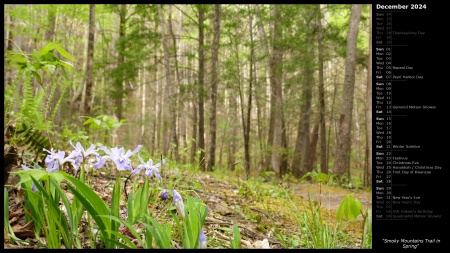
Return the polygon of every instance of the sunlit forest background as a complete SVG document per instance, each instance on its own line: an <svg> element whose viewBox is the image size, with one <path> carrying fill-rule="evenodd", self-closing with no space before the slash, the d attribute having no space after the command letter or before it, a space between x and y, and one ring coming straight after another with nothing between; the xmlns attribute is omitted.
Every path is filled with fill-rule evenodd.
<svg viewBox="0 0 450 253"><path fill-rule="evenodd" d="M4 248L91 248L270 248L274 249L287 248L372 248L371 194L372 160L371 6L356 4L277 5L273 4L7 4L4 8Z"/></svg>
<svg viewBox="0 0 450 253"><path fill-rule="evenodd" d="M364 4L357 26L357 42L353 52L348 52L350 5L210 5L142 5L138 4L98 5L67 4L61 5L19 5L4 5L4 48L6 52L4 74L5 110L5 125L23 131L32 129L40 132L43 137L41 145L47 147L69 147L69 140L85 143L100 143L131 148L141 143L144 147L141 151L155 157L163 157L181 163L194 163L204 170L230 170L241 169L251 176L264 171L274 171L278 177L289 176L298 178L313 170L340 176L340 183L364 186L371 185L370 145L371 92L368 88L369 58L369 6Z"/></svg>

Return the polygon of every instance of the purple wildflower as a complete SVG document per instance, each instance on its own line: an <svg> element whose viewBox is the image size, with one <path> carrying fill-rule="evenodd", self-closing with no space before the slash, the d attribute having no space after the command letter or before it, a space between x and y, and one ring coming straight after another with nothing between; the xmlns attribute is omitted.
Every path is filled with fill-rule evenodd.
<svg viewBox="0 0 450 253"><path fill-rule="evenodd" d="M173 198L174 204L177 210L178 214L180 214L183 218L183 219L185 218L184 205L183 200L180 194L175 190L173 190Z"/></svg>
<svg viewBox="0 0 450 253"><path fill-rule="evenodd" d="M59 167L63 165L64 163L69 162L75 165L75 161L72 154L65 158L65 152L60 150L57 152L54 151L52 147L50 151L44 148L43 150L49 153L51 155L48 155L45 159L45 163L47 168L47 172L55 172L59 170Z"/></svg>
<svg viewBox="0 0 450 253"><path fill-rule="evenodd" d="M131 171L135 174L136 174L143 168L145 168L146 169L145 174L149 177L151 177L153 175L153 171L154 173L156 178L160 180L162 179L161 175L159 173L159 167L166 162L164 158L161 163L158 163L154 165L152 159L150 158L146 164L142 158L141 158L139 154L138 153L139 160L140 158L141 163L136 169L136 170Z"/></svg>
<svg viewBox="0 0 450 253"><path fill-rule="evenodd" d="M99 147L100 149L104 151L107 155L102 157L98 156L97 157L97 162L92 166L96 169L102 168L107 158L111 160L116 164L116 168L119 170L128 170L133 172L136 170L133 170L131 165L131 161L129 157L133 155L139 151L142 147L142 145L138 145L134 151L127 150L126 154L123 147L119 148L115 147L110 150L108 149L104 146Z"/></svg>
<svg viewBox="0 0 450 253"><path fill-rule="evenodd" d="M207 247L207 240L203 230L200 230L200 243L199 248L202 249L206 249Z"/></svg>
<svg viewBox="0 0 450 253"><path fill-rule="evenodd" d="M165 189L161 191L159 195L159 196L161 199L162 200L167 200L168 198L168 190Z"/></svg>
<svg viewBox="0 0 450 253"><path fill-rule="evenodd" d="M70 156L74 157L74 162L72 163L76 171L78 170L78 167L83 161L86 157L92 154L94 154L98 156L97 150L95 150L95 145L93 144L86 150L81 146L80 142L77 142L75 147L70 140L70 145L76 149L71 152Z"/></svg>

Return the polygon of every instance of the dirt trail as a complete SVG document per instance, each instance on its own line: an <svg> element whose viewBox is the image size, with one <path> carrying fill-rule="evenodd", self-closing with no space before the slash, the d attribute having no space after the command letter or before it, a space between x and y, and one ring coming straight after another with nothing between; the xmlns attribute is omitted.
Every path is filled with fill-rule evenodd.
<svg viewBox="0 0 450 253"><path fill-rule="evenodd" d="M372 208L372 202L371 193L366 191L338 188L340 187L326 186L322 186L321 190L317 185L307 184L298 184L296 185L291 185L291 190L301 196L304 200L308 200L308 193L313 200L321 202L323 207L327 208L331 210L337 210L342 200L349 194L351 194L362 203L364 210L368 209L371 210Z"/></svg>

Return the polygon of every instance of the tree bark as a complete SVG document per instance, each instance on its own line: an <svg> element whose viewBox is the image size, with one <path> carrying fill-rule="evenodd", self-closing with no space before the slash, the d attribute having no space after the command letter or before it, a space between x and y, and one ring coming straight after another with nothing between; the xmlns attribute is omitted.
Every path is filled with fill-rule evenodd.
<svg viewBox="0 0 450 253"><path fill-rule="evenodd" d="M205 171L206 168L205 163L205 152L204 129L204 98L205 94L204 87L204 71L205 73L204 66L204 19L205 21L204 12L204 8L202 5L198 5L198 19L199 39L199 43L198 52L199 56L198 61L199 66L198 75L198 98L199 122L198 126L199 130L198 143L198 147L200 151L199 163L201 170Z"/></svg>
<svg viewBox="0 0 450 253"><path fill-rule="evenodd" d="M122 110L123 104L122 100L123 94L123 75L122 71L119 67L125 62L125 57L123 52L126 48L124 38L125 40L126 17L126 4L121 4L119 11L120 20L119 25L119 41L123 41L122 42L119 47L118 54L118 58L117 67L119 76L116 76L115 85L115 102L117 109L115 113L119 121L122 119Z"/></svg>
<svg viewBox="0 0 450 253"><path fill-rule="evenodd" d="M319 134L319 122L317 122L314 126L311 135L309 151L309 154L307 170L310 171L315 170L316 166L316 160L317 162L316 155L317 145Z"/></svg>
<svg viewBox="0 0 450 253"><path fill-rule="evenodd" d="M356 65L356 48L357 44L358 28L360 20L362 5L358 4L352 4L350 22L347 38L347 45L345 67L345 73L341 112L339 122L339 132L337 138L337 144L335 166L334 171L341 179L347 171L348 172L350 160L351 142L351 129L354 92L355 73ZM350 175L347 176L349 180Z"/></svg>
<svg viewBox="0 0 450 253"><path fill-rule="evenodd" d="M282 97L282 85L281 81L282 75L282 60L283 52L279 41L282 37L281 16L279 4L272 6L271 15L274 19L272 30L273 37L272 40L272 52L270 60L271 99L271 124L273 124L273 134L272 147L271 166L274 171L281 176L283 168L282 169L283 135L283 115L282 106L283 102Z"/></svg>
<svg viewBox="0 0 450 253"><path fill-rule="evenodd" d="M179 161L178 144L178 138L176 122L176 110L175 112L176 104L176 99L174 95L170 71L169 56L169 51L165 37L165 28L161 5L158 3L158 10L160 27L161 31L162 39L161 43L163 44L164 55L164 59L166 86L166 92L168 96L169 100L170 121L172 136L172 141L175 146L173 149L176 161Z"/></svg>
<svg viewBox="0 0 450 253"><path fill-rule="evenodd" d="M293 174L296 178L300 178L310 170L309 166L310 164L309 160L310 156L310 116L312 96L312 91L314 79L314 51L312 47L314 36L314 31L310 27L306 32L306 42L303 60L303 71L304 80L302 93L301 106L300 110L301 114L298 125L297 137L293 160L291 168L292 168ZM308 16L309 21L313 20L313 10L311 10Z"/></svg>
<svg viewBox="0 0 450 253"><path fill-rule="evenodd" d="M327 153L326 146L326 133L325 110L325 100L324 81L323 62L324 62L322 42L322 32L321 15L320 4L318 5L317 22L317 36L318 50L319 72L319 111L320 115L319 120L320 130L319 134L320 138L320 172L328 174L328 166L326 156L327 158L326 151Z"/></svg>
<svg viewBox="0 0 450 253"><path fill-rule="evenodd" d="M95 26L95 4L90 4L89 21L89 27L88 44L87 55L86 78L86 87L85 104L84 109L85 109L84 113L87 117L91 115L91 101L93 84L94 52L94 48Z"/></svg>
<svg viewBox="0 0 450 253"><path fill-rule="evenodd" d="M216 137L216 124L217 90L218 82L217 78L218 66L218 57L220 42L220 29L221 15L220 4L215 4L214 27L214 35L212 49L211 84L211 103L210 126L210 147L208 165L207 170L212 171L215 164Z"/></svg>

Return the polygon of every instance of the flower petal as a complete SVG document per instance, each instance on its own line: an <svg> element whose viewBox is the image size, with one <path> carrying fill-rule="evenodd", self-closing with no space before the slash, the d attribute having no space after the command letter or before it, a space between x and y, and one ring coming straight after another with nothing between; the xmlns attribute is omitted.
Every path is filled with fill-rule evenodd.
<svg viewBox="0 0 450 253"><path fill-rule="evenodd" d="M184 220L185 216L183 200L180 194L175 190L173 190L173 198L174 204L177 210L178 214L180 214L183 218Z"/></svg>
<svg viewBox="0 0 450 253"><path fill-rule="evenodd" d="M133 155L138 152L139 152L139 150L143 147L142 145L138 145L135 149L135 150L131 152L132 151L128 150L125 156L125 157L129 157Z"/></svg>
<svg viewBox="0 0 450 253"><path fill-rule="evenodd" d="M103 167L106 161L106 159L111 159L110 156L104 156L102 157L98 155L96 156L97 162L91 166L96 169L99 169Z"/></svg>

